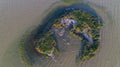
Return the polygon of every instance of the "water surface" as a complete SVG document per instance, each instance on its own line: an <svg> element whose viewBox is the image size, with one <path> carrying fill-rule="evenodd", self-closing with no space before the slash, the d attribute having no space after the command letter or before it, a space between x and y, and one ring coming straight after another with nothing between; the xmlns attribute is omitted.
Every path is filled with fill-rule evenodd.
<svg viewBox="0 0 120 67"><path fill-rule="evenodd" d="M29 30L33 29L38 26L41 22L39 22L41 17L43 17L46 10L50 8L48 7L57 1L55 0L18 0L0 0L0 66L3 67L24 67L26 66L22 63L21 62L20 58L18 54L18 47L17 42L18 42L20 37L27 31L25 30ZM119 32L120 26L120 22L119 24L120 18L119 20L120 16L120 0L85 0L86 2L90 1L90 2L95 5L92 5L97 12L102 16L105 23L102 33L102 41L100 50L95 59L96 60L91 61L86 63L79 67L119 67L120 65L120 44L120 35L119 37L120 31ZM108 14L109 18L106 17ZM94 7L96 5L99 7ZM111 20L107 20L110 18L111 18ZM105 14L108 13L107 15ZM102 9L99 9L100 8ZM106 11L103 11L104 10Z"/></svg>

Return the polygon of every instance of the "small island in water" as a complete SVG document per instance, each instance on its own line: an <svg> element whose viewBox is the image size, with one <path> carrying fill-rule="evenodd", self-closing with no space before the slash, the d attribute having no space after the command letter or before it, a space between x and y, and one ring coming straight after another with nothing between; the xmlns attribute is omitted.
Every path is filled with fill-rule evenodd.
<svg viewBox="0 0 120 67"><path fill-rule="evenodd" d="M64 63L64 60L67 57L75 61L75 64L76 62L80 62L82 63L89 60L94 57L98 51L100 44L100 31L103 26L103 22L101 19L92 8L85 4L72 4L74 5L66 6L62 6L58 7L49 14L48 14L46 18L43 19L43 24L39 26L23 39L20 44L20 54L24 62L30 65L41 63L39 64L43 67L48 67L47 64L49 65L50 60L56 62L55 64L59 63ZM62 60L63 62L61 62ZM60 62L59 61L60 59ZM53 65L54 67L54 64Z"/></svg>
<svg viewBox="0 0 120 67"><path fill-rule="evenodd" d="M86 11L78 9L68 8L73 10L69 12L66 11L66 15L63 16L55 20L50 28L46 31L44 32L46 33L42 34L40 38L36 40L34 44L35 44L35 50L39 53L46 56L50 57L55 61L56 61L55 58L56 57L59 55L60 51L59 47L57 47L57 41L56 37L64 37L64 34L66 34L74 37L75 38L79 39L81 47L80 51L79 52L79 56L76 58L80 60L79 61L83 62L90 59L96 55L94 54L96 54L99 47L100 41L100 30L103 25L103 24L99 18L93 15ZM70 43L69 44L69 40L66 44L67 45L72 44L70 45L75 45ZM65 37L64 39L66 39Z"/></svg>

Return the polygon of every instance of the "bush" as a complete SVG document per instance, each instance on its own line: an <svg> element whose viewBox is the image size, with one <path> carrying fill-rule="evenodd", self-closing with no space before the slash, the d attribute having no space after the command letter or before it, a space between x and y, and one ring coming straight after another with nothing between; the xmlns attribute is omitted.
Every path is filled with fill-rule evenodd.
<svg viewBox="0 0 120 67"><path fill-rule="evenodd" d="M40 39L36 41L36 50L40 53L44 54L49 53L54 49L52 48L56 46L56 42L51 33L49 32L48 32L44 34ZM57 51L57 50L56 49L56 51Z"/></svg>

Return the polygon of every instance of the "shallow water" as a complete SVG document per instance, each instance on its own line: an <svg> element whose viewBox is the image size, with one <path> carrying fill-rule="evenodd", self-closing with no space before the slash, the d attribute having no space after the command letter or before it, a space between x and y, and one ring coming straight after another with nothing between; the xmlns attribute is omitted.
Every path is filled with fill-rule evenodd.
<svg viewBox="0 0 120 67"><path fill-rule="evenodd" d="M17 49L18 47L16 42L18 42L19 38L24 34L26 30L33 29L40 24L40 20L41 16L43 16L44 11L48 9L50 5L56 2L56 0L33 0L35 1L31 0L0 0L0 67L25 67L25 65L23 64L18 56L18 51ZM120 31L119 32L120 27L120 23L119 25L120 17L120 0L88 0L91 2L99 6L103 9L107 9L104 11L106 11L112 20L108 21L107 20L105 16L106 16L103 11L104 22L105 21L106 21L102 32L102 43L100 50L95 59L95 60L86 63L79 67L119 67L120 65L120 45L120 35L119 37ZM100 12L102 13L102 11L97 11Z"/></svg>
<svg viewBox="0 0 120 67"><path fill-rule="evenodd" d="M20 58L18 54L18 43L15 42L18 42L20 37L28 30L33 29L41 23L40 20L44 15L43 13L49 8L49 6L56 2L56 0L34 0L36 1L30 0L0 0L0 67L25 67L23 63L22 65Z"/></svg>

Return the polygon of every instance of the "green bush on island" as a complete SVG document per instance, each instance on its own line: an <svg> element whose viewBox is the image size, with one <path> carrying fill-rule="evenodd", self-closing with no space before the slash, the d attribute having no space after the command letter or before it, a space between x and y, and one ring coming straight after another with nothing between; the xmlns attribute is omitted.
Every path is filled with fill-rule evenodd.
<svg viewBox="0 0 120 67"><path fill-rule="evenodd" d="M89 45L89 43L87 41L83 41L84 43L82 47L82 49L80 57L80 61L83 62L90 59L96 55L94 54L96 54L98 49L99 43L96 43L95 41L94 45ZM87 45L87 44L88 44L88 45Z"/></svg>
<svg viewBox="0 0 120 67"><path fill-rule="evenodd" d="M70 30L70 33L74 36L78 38L82 38L79 40L81 40L83 44L81 49L80 56L79 57L81 62L85 62L83 61L88 60L95 56L96 53L98 49L100 36L99 31L102 26L103 26L103 24L97 17L93 16L89 13L85 11L77 10L74 11L70 13L66 16L63 17L67 18L65 17L70 18L72 18L78 22L73 29ZM84 29L89 29L90 31L89 30L89 35L92 37L94 42L93 45L89 45L91 44L82 37L78 36L78 34L74 33L75 32L79 33L78 32L82 33ZM73 31L74 29L74 32Z"/></svg>
<svg viewBox="0 0 120 67"><path fill-rule="evenodd" d="M53 48L55 48L54 50L55 54L58 54L58 50L54 47L56 46L56 42L52 35L53 35L49 30L47 33L43 34L43 36L35 42L36 46L35 48L39 53L44 54L51 53L49 52L53 51Z"/></svg>

